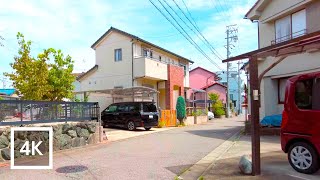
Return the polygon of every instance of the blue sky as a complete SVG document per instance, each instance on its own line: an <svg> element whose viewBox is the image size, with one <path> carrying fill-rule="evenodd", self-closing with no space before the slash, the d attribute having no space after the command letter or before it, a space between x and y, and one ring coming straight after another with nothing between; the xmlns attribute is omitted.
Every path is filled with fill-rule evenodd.
<svg viewBox="0 0 320 180"><path fill-rule="evenodd" d="M148 0L89 0L27 0L0 0L0 35L6 40L0 40L4 46L0 48L0 79L3 73L13 71L8 64L14 61L13 57L17 54L17 43L16 36L17 32L23 33L26 39L33 41L32 52L35 56L43 49L51 47L62 50L65 54L69 54L75 60L75 72L80 72L85 71L92 67L95 63L95 56L94 51L90 47L100 36L112 26L140 37L185 57L189 58L195 62L191 67L201 66L212 71L218 71L218 69L201 54L158 12ZM255 2L255 0L184 0L187 6L200 29L203 34L218 52L221 56L226 57L226 50L224 46L226 43L226 25L237 24L239 29L238 36L239 40L232 51L231 55L234 56L252 50L257 49L257 24L243 18L245 14ZM197 37L192 31L185 27L185 28L190 35L199 45L221 68L225 69L226 65L222 64L220 60L210 53L210 51ZM179 11L172 0L166 0L178 13ZM175 0L185 12L187 12L183 4L182 0ZM161 6L157 0L153 0L159 7Z"/></svg>

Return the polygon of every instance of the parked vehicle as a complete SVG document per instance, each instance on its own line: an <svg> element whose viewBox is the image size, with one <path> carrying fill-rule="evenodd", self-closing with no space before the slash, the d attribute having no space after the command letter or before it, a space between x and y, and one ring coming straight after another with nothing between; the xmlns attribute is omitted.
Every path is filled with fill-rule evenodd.
<svg viewBox="0 0 320 180"><path fill-rule="evenodd" d="M319 170L320 156L320 72L315 73L311 73L292 77L287 81L284 108L281 127L281 142L282 150L286 153L288 153L288 160L290 164L296 171L308 174L314 173Z"/></svg>
<svg viewBox="0 0 320 180"><path fill-rule="evenodd" d="M209 120L214 119L214 115L213 112L209 111L208 112L208 118Z"/></svg>
<svg viewBox="0 0 320 180"><path fill-rule="evenodd" d="M144 130L149 130L153 127L157 126L158 124L158 118L159 114L155 105L151 102L122 102L120 103L116 103L112 104L109 106L102 112L101 117L104 126L108 125L109 126L117 126L126 128L131 131L136 129L136 127L143 127L146 129Z"/></svg>

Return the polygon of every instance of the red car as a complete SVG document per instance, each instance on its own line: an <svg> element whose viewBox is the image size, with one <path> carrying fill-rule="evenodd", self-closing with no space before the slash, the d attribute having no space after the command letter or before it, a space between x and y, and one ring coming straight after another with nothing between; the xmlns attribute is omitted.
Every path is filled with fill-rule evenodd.
<svg viewBox="0 0 320 180"><path fill-rule="evenodd" d="M282 150L286 153L288 153L288 160L291 166L297 171L302 173L311 174L319 170L320 159L320 71L315 73L312 73L295 76L291 78L287 81L284 108L281 127L281 142Z"/></svg>

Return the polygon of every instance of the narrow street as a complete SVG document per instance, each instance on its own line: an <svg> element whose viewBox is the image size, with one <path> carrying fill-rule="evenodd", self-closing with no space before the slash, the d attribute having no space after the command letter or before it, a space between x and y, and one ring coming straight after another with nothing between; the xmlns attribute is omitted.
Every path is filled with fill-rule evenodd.
<svg viewBox="0 0 320 180"><path fill-rule="evenodd" d="M108 143L96 145L84 148L55 153L53 161L54 166L53 170L10 170L9 167L0 168L0 175L1 179L27 179L32 176L35 179L45 178L48 179L134 179L173 179L176 175L181 173L205 156L230 137L239 130L243 124L243 118L234 118L230 119L215 119L206 124L172 129L165 131L159 132ZM63 168L66 166L82 166L74 168Z"/></svg>

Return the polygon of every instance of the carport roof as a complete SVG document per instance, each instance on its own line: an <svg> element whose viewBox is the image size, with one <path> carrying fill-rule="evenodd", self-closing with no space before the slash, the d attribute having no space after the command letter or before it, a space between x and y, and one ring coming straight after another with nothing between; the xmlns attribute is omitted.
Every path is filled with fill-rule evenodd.
<svg viewBox="0 0 320 180"><path fill-rule="evenodd" d="M110 89L98 90L84 91L80 92L76 92L77 94L86 92L90 92L106 94L115 95L132 96L141 96L144 94L152 94L159 93L158 91L152 88L141 86L134 86L136 87L124 88L118 88Z"/></svg>

